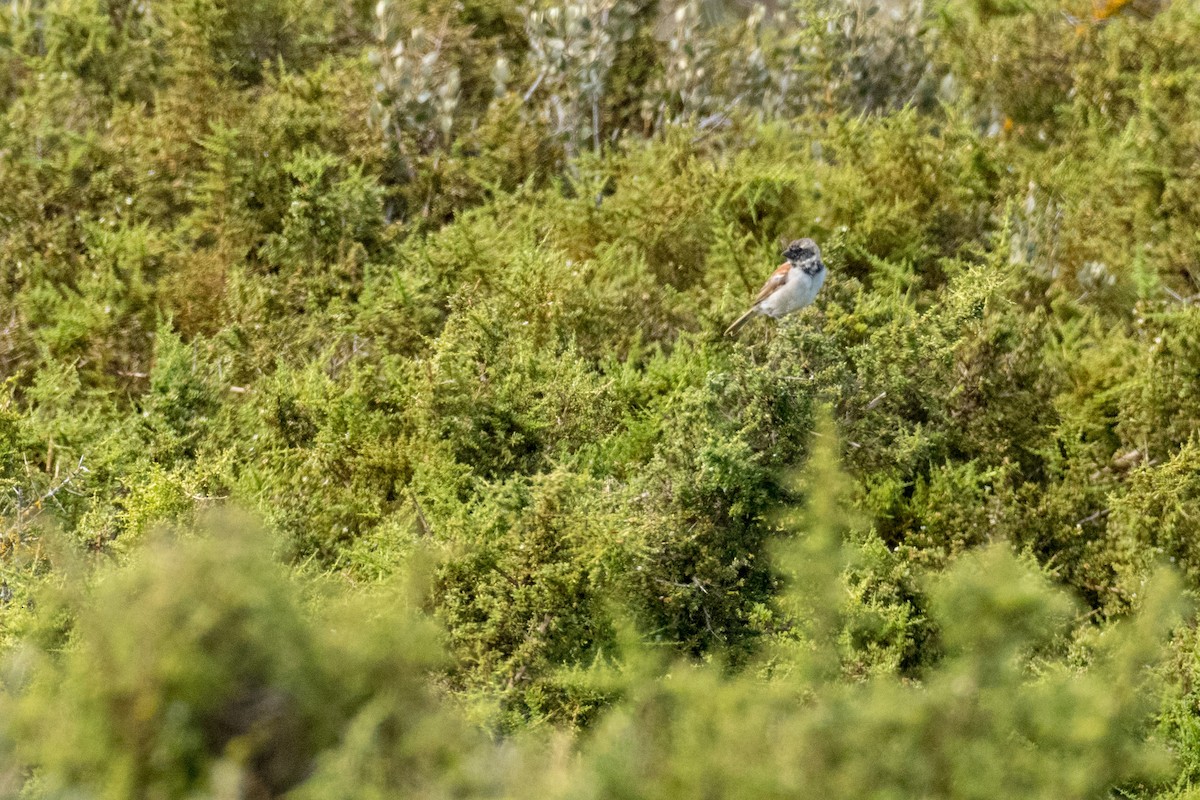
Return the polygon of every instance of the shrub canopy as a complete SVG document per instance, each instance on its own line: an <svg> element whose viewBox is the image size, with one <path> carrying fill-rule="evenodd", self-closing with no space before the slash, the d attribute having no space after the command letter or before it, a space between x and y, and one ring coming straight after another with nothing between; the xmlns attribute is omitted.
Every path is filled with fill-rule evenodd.
<svg viewBox="0 0 1200 800"><path fill-rule="evenodd" d="M0 20L0 797L800 797L1187 797L1200 765L1195 627L1182 600L1200 588L1200 237L1200 9L1194 0L1063 2L805 0L762 6L615 0L327 3L274 0L15 0ZM814 307L779 322L756 320L736 342L720 336L778 262L779 241L808 235L820 242L830 276Z"/></svg>

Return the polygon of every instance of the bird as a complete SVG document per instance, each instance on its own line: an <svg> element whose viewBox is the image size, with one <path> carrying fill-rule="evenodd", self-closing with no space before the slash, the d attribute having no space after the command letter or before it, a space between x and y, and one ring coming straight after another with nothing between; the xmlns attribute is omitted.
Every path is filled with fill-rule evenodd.
<svg viewBox="0 0 1200 800"><path fill-rule="evenodd" d="M750 309L735 320L725 331L725 336L735 336L754 316L763 315L777 319L806 307L812 303L825 280L827 271L816 242L806 237L791 242L783 252L786 261L780 265L763 286Z"/></svg>

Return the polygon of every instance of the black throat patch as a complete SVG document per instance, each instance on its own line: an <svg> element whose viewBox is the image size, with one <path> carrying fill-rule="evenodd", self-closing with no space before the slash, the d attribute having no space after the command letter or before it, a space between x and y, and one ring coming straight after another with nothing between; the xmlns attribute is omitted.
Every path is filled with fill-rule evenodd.
<svg viewBox="0 0 1200 800"><path fill-rule="evenodd" d="M809 275L814 275L826 268L823 262L818 256L795 264L800 270Z"/></svg>

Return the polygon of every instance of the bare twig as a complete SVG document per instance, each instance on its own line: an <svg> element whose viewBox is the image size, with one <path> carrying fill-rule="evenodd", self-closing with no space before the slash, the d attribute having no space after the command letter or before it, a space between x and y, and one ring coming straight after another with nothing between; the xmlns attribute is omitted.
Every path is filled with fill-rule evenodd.
<svg viewBox="0 0 1200 800"><path fill-rule="evenodd" d="M23 532L44 510L47 504L55 499L60 492L67 490L71 483L81 475L91 472L84 464L84 456L81 455L76 465L59 479L56 473L56 481L45 492L30 503L26 504L20 488L15 490L17 498L17 509L12 523L0 538L9 542L14 546L23 540Z"/></svg>
<svg viewBox="0 0 1200 800"><path fill-rule="evenodd" d="M1105 508L1097 511L1077 521L1076 526L1078 527L1096 520L1102 517L1106 516L1110 513L1110 509Z"/></svg>

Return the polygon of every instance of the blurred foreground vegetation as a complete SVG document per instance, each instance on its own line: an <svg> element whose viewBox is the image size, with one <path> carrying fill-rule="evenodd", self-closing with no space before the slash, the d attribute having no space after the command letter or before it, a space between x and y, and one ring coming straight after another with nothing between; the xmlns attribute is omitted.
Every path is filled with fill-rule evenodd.
<svg viewBox="0 0 1200 800"><path fill-rule="evenodd" d="M1200 778L1200 636L1188 609L1200 575L1200 2L802 0L769 8L613 0L521 5L507 0L7 0L0 21L0 798L779 797L1191 797ZM720 336L778 261L779 240L804 235L821 242L831 276L816 306L778 324L757 321L734 343Z"/></svg>

